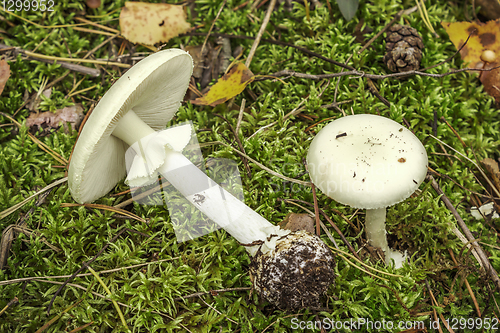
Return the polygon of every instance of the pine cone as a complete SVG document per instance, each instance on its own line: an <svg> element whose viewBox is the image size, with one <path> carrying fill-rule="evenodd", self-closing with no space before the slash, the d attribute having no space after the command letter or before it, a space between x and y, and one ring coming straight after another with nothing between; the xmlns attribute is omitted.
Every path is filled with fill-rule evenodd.
<svg viewBox="0 0 500 333"><path fill-rule="evenodd" d="M424 47L421 36L418 34L417 30L411 27L397 24L389 28L386 39L386 49L387 51L384 57L384 61L388 68L393 72L405 72L419 69L420 64L422 57L422 51Z"/></svg>

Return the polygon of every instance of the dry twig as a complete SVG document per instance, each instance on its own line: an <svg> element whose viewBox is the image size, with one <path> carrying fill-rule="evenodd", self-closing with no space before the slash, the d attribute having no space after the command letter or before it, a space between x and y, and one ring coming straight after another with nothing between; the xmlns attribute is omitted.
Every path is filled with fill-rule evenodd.
<svg viewBox="0 0 500 333"><path fill-rule="evenodd" d="M266 39L261 39L261 42L283 46L290 47L298 50L305 54L315 57L338 66L344 68L351 70L355 69L351 66L349 66L342 63L326 57L322 55L299 46L292 44L276 40ZM218 37L219 36L226 38L235 39L256 39L250 36L234 35L219 33L212 33L210 36ZM205 33L197 33L191 32L184 34L180 35L181 37L186 36L205 36Z"/></svg>
<svg viewBox="0 0 500 333"><path fill-rule="evenodd" d="M468 71L488 71L499 68L499 66L489 69L466 68L460 69L454 69L448 72L439 74L426 73L421 71L411 71L400 73L395 73L379 75L375 74L369 74L362 71L354 70L338 73L320 74L316 75L312 74L301 73L289 70L282 70L264 77L259 77L254 80L255 81L265 80L285 76L290 76L307 79L318 80L352 75L353 76L379 80L391 78L400 78L415 75L437 78L441 78L450 75L452 75Z"/></svg>
<svg viewBox="0 0 500 333"><path fill-rule="evenodd" d="M201 51L200 54L202 55L204 54L204 50L209 37L215 25L215 24L219 17L221 13L227 2L227 0L224 0L220 7L220 8L217 14L216 15L215 19L214 19L210 28L202 45Z"/></svg>
<svg viewBox="0 0 500 333"><path fill-rule="evenodd" d="M14 297L13 299L9 301L5 307L1 310L0 311L0 316L11 306L19 301L18 297Z"/></svg>
<svg viewBox="0 0 500 333"><path fill-rule="evenodd" d="M249 67L260 41L269 21L277 0L271 0L269 6L262 24L258 33L251 48L248 56L246 60L245 65L247 68Z"/></svg>
<svg viewBox="0 0 500 333"><path fill-rule="evenodd" d="M77 64L73 64L65 61L58 61L58 64L62 67L74 71L89 75L93 77L97 77L100 75L100 71L96 69L83 66ZM52 64L55 60L43 59L45 58L36 57L37 54L32 53L21 48L17 47L12 48L12 47L2 44L0 44L0 50L4 49L12 52L14 55L21 54L28 56L38 61ZM71 59L69 58L62 58L65 59Z"/></svg>
<svg viewBox="0 0 500 333"><path fill-rule="evenodd" d="M244 110L245 110L246 99L244 97L241 102L240 110L239 113L237 121L236 130L236 134L239 135L240 127L241 127L241 123L243 119Z"/></svg>
<svg viewBox="0 0 500 333"><path fill-rule="evenodd" d="M318 210L330 224L341 238L344 243L355 257L361 261L361 259L355 250L338 227L321 208L318 208ZM286 199L285 202L299 202L314 207L314 204L302 200L294 199ZM345 219L345 216L341 215L344 219Z"/></svg>

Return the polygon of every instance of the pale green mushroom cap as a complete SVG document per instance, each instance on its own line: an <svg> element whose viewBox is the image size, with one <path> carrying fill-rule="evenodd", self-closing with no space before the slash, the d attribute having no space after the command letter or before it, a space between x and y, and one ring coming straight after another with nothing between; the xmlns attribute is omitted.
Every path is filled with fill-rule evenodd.
<svg viewBox="0 0 500 333"><path fill-rule="evenodd" d="M360 209L376 209L391 206L408 198L418 187L426 177L428 160L425 148L417 137L410 131L398 123L385 117L367 114L342 117L330 123L321 130L312 141L307 157L308 167L313 183L327 195L336 201Z"/></svg>
<svg viewBox="0 0 500 333"><path fill-rule="evenodd" d="M118 80L112 86L99 102L88 119L80 135L73 151L68 173L69 189L76 202L83 203L92 202L108 193L126 174L125 154L128 147L126 143L111 134L119 121L130 109L154 130L162 130L177 111L186 92L192 72L193 64L191 56L187 53L179 49L167 49L150 55L132 67Z"/></svg>

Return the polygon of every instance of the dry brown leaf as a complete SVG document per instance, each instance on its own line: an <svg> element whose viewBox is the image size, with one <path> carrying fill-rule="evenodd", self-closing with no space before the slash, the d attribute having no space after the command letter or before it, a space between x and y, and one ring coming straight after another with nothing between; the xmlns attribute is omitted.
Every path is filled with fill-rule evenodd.
<svg viewBox="0 0 500 333"><path fill-rule="evenodd" d="M0 62L0 94L2 93L4 88L7 81L10 76L10 67L9 65L5 59L1 59Z"/></svg>
<svg viewBox="0 0 500 333"><path fill-rule="evenodd" d="M289 213L285 218L279 225L283 229L294 231L304 230L312 234L316 233L315 232L315 223L314 219L307 214L303 214Z"/></svg>
<svg viewBox="0 0 500 333"><path fill-rule="evenodd" d="M121 32L124 37L131 42L152 45L162 42L164 43L180 34L185 32L190 29L190 25L186 20L186 16L183 9L183 6L166 4L158 4L139 2L126 2L120 14L120 22Z"/></svg>
<svg viewBox="0 0 500 333"><path fill-rule="evenodd" d="M40 129L44 130L41 135L48 135L51 130L58 129L61 125L64 126L65 132L68 132L68 122L72 129L73 130L77 130L84 116L83 111L83 107L79 104L78 104L58 110L55 112L32 113L27 119L27 125L33 133Z"/></svg>

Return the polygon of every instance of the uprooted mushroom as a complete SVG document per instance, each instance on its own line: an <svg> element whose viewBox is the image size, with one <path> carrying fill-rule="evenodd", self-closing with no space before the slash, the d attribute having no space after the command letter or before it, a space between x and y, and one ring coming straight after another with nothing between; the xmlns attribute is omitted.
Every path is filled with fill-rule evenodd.
<svg viewBox="0 0 500 333"><path fill-rule="evenodd" d="M193 68L192 60L188 53L177 49L171 49L158 52L142 60L123 75L102 98L88 119L74 148L68 175L69 187L73 197L77 202L84 203L92 202L108 193L127 174L125 158L127 150L134 154L126 182L131 186L140 186L151 183L161 175L169 182L188 200L213 221L223 228L241 243L252 257L250 275L255 289L263 297L280 308L294 309L318 305L320 297L334 281L334 257L328 247L316 236L303 231L290 232L272 224L217 184L181 153L191 138L191 127L186 125L168 129L164 129L168 121L174 116L186 92Z"/></svg>

